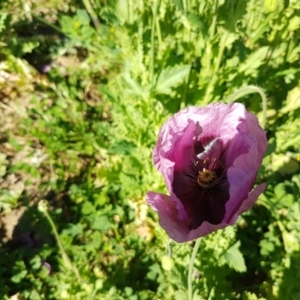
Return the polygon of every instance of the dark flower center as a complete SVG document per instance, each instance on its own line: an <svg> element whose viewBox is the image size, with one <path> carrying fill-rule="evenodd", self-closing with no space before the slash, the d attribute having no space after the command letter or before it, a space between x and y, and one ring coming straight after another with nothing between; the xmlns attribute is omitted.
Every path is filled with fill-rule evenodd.
<svg viewBox="0 0 300 300"><path fill-rule="evenodd" d="M217 178L217 176L215 172L211 170L208 170L205 168L204 167L202 171L199 171L197 178L198 185L204 188L209 188L213 186L215 181Z"/></svg>
<svg viewBox="0 0 300 300"><path fill-rule="evenodd" d="M182 203L189 217L189 229L196 229L205 221L215 225L220 223L223 219L226 212L225 206L230 197L229 190L229 184L227 178L227 168L225 162L225 158L226 148L219 138L211 138L203 141L195 141L193 149L191 151L191 155L189 167L185 170L181 169L180 166L175 165L173 185L173 191Z"/></svg>

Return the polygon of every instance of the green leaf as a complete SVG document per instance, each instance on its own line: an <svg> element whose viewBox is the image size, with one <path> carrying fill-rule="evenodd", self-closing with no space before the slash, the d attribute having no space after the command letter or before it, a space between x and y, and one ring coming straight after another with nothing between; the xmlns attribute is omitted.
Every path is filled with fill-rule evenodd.
<svg viewBox="0 0 300 300"><path fill-rule="evenodd" d="M128 4L128 0L118 0L116 3L116 7L115 12L117 17L121 24L125 24L123 23L128 22L128 9L129 5Z"/></svg>
<svg viewBox="0 0 300 300"><path fill-rule="evenodd" d="M165 69L162 70L158 77L157 83L155 88L156 92L164 94L170 94L171 92L171 88L172 88L180 84L185 80L188 75L190 71L190 66L188 65L177 65L177 66Z"/></svg>
<svg viewBox="0 0 300 300"><path fill-rule="evenodd" d="M78 9L76 13L78 21L79 21L81 25L89 25L90 21L90 18L86 10Z"/></svg>
<svg viewBox="0 0 300 300"><path fill-rule="evenodd" d="M91 242L91 246L92 245L94 249L99 249L101 245L102 241L102 236L100 232L99 231L95 231L95 233L94 231L91 237L92 238Z"/></svg>
<svg viewBox="0 0 300 300"><path fill-rule="evenodd" d="M128 88L128 92L130 92L132 94L137 95L143 98L146 98L147 94L146 92L147 92L145 88L142 88L140 84L134 79L133 79L129 73L124 73L122 76L124 80L124 82L127 86Z"/></svg>
<svg viewBox="0 0 300 300"><path fill-rule="evenodd" d="M94 230L98 230L104 232L108 230L111 226L111 224L108 218L109 217L102 215L104 216L95 216L92 221L91 224L91 228Z"/></svg>
<svg viewBox="0 0 300 300"><path fill-rule="evenodd" d="M124 140L118 140L114 143L112 143L108 150L110 152L108 153L117 154L123 154L127 155L131 154L136 147L136 145L132 142Z"/></svg>
<svg viewBox="0 0 300 300"><path fill-rule="evenodd" d="M88 201L84 202L84 203L82 207L82 210L81 211L83 215L88 215L96 211L95 210L95 209L92 203Z"/></svg>
<svg viewBox="0 0 300 300"><path fill-rule="evenodd" d="M277 1L278 2L277 0L265 0L264 3L264 12L267 13L276 11L278 5Z"/></svg>
<svg viewBox="0 0 300 300"><path fill-rule="evenodd" d="M172 3L173 1L173 3L177 8L179 10L183 12L184 8L183 5L182 0L171 0Z"/></svg>
<svg viewBox="0 0 300 300"><path fill-rule="evenodd" d="M256 295L256 294L246 291L247 292L243 293L243 300L258 300L257 296Z"/></svg>
<svg viewBox="0 0 300 300"><path fill-rule="evenodd" d="M187 18L191 27L194 29L198 29L203 30L205 26L204 22L200 19L198 15L191 13L190 12Z"/></svg>
<svg viewBox="0 0 300 300"><path fill-rule="evenodd" d="M26 277L27 274L27 270L24 270L20 272L11 277L11 281L15 283L19 283L22 279Z"/></svg>
<svg viewBox="0 0 300 300"><path fill-rule="evenodd" d="M282 233L282 237L284 244L285 250L287 253L298 252L300 247L299 244L299 242L297 238L297 234L295 232L291 232L283 231Z"/></svg>
<svg viewBox="0 0 300 300"><path fill-rule="evenodd" d="M239 73L245 72L245 75L249 75L251 74L262 65L266 61L265 59L267 54L269 50L269 47L265 46L260 48L256 51L250 55L248 57L245 62L240 65L239 69Z"/></svg>
<svg viewBox="0 0 300 300"><path fill-rule="evenodd" d="M261 255L266 256L271 254L269 253L272 253L275 249L274 243L270 241L266 240L262 240L260 243L261 250L260 251Z"/></svg>
<svg viewBox="0 0 300 300"><path fill-rule="evenodd" d="M35 255L30 261L30 265L31 265L33 269L38 269L40 268L42 263L41 258L39 255Z"/></svg>
<svg viewBox="0 0 300 300"><path fill-rule="evenodd" d="M224 257L225 260L229 267L237 271L238 272L244 272L246 271L246 267L243 255L242 254L239 249L240 245L240 241L238 241L225 252Z"/></svg>
<svg viewBox="0 0 300 300"><path fill-rule="evenodd" d="M170 257L166 255L164 255L161 259L162 268L166 271L170 271L174 266L174 260Z"/></svg>
<svg viewBox="0 0 300 300"><path fill-rule="evenodd" d="M295 87L295 88L289 91L287 97L286 104L281 111L281 112L285 114L286 113L292 112L299 108L300 108L300 89L299 87Z"/></svg>
<svg viewBox="0 0 300 300"><path fill-rule="evenodd" d="M62 231L62 234L66 235L70 237L72 237L81 236L83 232L84 228L84 226L83 225L79 223L80 224L70 224L67 228Z"/></svg>
<svg viewBox="0 0 300 300"><path fill-rule="evenodd" d="M289 20L288 26L288 30L291 31L295 31L299 29L300 27L300 18L299 16L295 16Z"/></svg>

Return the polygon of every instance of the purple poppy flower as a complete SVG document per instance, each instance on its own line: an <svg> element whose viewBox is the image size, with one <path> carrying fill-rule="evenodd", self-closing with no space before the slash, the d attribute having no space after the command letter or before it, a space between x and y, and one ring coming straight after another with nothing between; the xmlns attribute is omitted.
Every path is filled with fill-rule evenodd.
<svg viewBox="0 0 300 300"><path fill-rule="evenodd" d="M256 116L246 110L244 105L237 103L231 104L215 103L204 107L189 107L177 113L168 120L160 130L158 141L153 151L153 161L156 168L162 173L170 195L166 195L153 192L147 192L147 201L158 214L160 224L172 239L178 242L186 242L206 235L214 231L235 223L239 215L250 208L267 185L262 183L252 190L258 170L261 165L264 153L267 147L266 133L260 126Z"/></svg>

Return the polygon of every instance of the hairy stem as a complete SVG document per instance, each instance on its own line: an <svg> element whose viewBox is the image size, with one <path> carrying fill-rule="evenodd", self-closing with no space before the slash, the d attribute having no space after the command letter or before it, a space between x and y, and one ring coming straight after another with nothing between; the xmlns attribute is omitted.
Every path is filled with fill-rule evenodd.
<svg viewBox="0 0 300 300"><path fill-rule="evenodd" d="M155 0L154 3L152 10L153 16L152 22L151 37L150 62L150 79L153 86L154 83L154 73L155 49L155 28L156 24L157 12L159 5L160 0Z"/></svg>
<svg viewBox="0 0 300 300"><path fill-rule="evenodd" d="M131 12L132 8L132 4L131 0L128 0L127 5L128 3L128 11L127 9L128 15L127 14L128 23L131 24L132 22L132 10Z"/></svg>
<svg viewBox="0 0 300 300"><path fill-rule="evenodd" d="M90 0L82 0L83 4L84 4L85 8L89 14L95 27L96 31L98 31L99 33L100 27L100 23L96 14L90 2L88 1Z"/></svg>
<svg viewBox="0 0 300 300"><path fill-rule="evenodd" d="M212 47L211 43L213 40L215 33L217 21L217 14L218 4L218 0L216 0L215 3L214 8L214 12L210 29L210 35L209 42L206 48L207 64L207 76L208 78L211 74L211 55Z"/></svg>
<svg viewBox="0 0 300 300"><path fill-rule="evenodd" d="M192 280L193 270L195 259L200 246L201 239L199 238L198 237L194 246L192 254L189 265L188 274L188 300L192 300L193 298Z"/></svg>
<svg viewBox="0 0 300 300"><path fill-rule="evenodd" d="M65 251L61 242L55 225L51 217L48 212L46 200L41 200L38 206L39 211L41 211L45 216L49 223L51 227L56 240L60 251L62 256L62 260L66 268L73 271L78 280L81 282L83 281L80 276L79 273L78 269L72 263L70 259Z"/></svg>
<svg viewBox="0 0 300 300"><path fill-rule="evenodd" d="M262 101L263 117L262 124L262 128L265 128L267 117L267 99L266 95L262 89L258 87L253 85L249 85L241 88L231 95L228 101L228 103L232 103L237 99L249 94L254 93L259 93L259 94L261 97Z"/></svg>
<svg viewBox="0 0 300 300"><path fill-rule="evenodd" d="M213 75L210 81L206 90L205 95L203 99L203 103L204 105L208 104L211 100L210 98L213 91L217 82L219 74L218 76L218 74L223 57L225 48L226 46L228 35L228 33L223 33L225 34L221 37L220 44L220 49L217 58L216 62L214 65L213 71Z"/></svg>
<svg viewBox="0 0 300 300"><path fill-rule="evenodd" d="M159 51L161 50L162 40L161 30L160 27L159 18L156 18L156 28L158 43L158 47Z"/></svg>

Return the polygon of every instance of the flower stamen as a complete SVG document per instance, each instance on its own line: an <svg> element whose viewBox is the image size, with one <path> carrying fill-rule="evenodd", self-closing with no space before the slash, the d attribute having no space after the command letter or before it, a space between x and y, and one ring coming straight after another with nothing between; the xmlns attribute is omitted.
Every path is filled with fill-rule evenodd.
<svg viewBox="0 0 300 300"><path fill-rule="evenodd" d="M217 176L215 172L211 170L207 170L206 168L203 168L201 172L200 170L197 177L197 182L201 187L205 188L209 188L213 186L217 178Z"/></svg>

